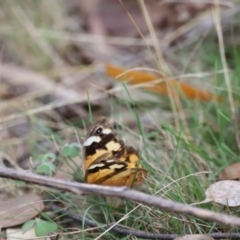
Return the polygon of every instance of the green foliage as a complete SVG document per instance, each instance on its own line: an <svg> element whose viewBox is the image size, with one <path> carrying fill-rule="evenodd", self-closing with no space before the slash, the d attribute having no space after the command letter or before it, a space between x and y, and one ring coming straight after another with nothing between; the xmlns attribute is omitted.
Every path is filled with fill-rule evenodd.
<svg viewBox="0 0 240 240"><path fill-rule="evenodd" d="M25 232L34 226L35 226L35 232L36 236L40 237L45 236L46 236L50 233L56 232L58 225L54 222L50 221L46 221L41 219L36 218L36 219L28 221L22 226L22 231Z"/></svg>
<svg viewBox="0 0 240 240"><path fill-rule="evenodd" d="M57 230L58 226L55 222L45 221L40 219L36 219L35 232L36 236L40 237L42 236L46 236L48 234L52 232L55 232Z"/></svg>
<svg viewBox="0 0 240 240"><path fill-rule="evenodd" d="M63 154L63 156L71 158L73 158L79 155L79 151L80 147L78 143L74 143L64 146L62 150L61 149L61 153Z"/></svg>
<svg viewBox="0 0 240 240"><path fill-rule="evenodd" d="M22 229L23 233L24 233L34 226L36 224L36 220L30 220L26 222L25 222L23 226L22 225Z"/></svg>
<svg viewBox="0 0 240 240"><path fill-rule="evenodd" d="M56 166L55 166L54 162L56 159L56 155L53 153L48 153L40 155L39 156L38 160L40 161L40 165L37 167L36 172L40 174L52 175L55 171L56 170Z"/></svg>

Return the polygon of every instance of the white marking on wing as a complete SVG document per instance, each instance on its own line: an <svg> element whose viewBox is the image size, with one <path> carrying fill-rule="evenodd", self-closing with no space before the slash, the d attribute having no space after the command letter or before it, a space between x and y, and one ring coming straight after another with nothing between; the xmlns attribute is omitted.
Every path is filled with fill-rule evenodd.
<svg viewBox="0 0 240 240"><path fill-rule="evenodd" d="M89 137L84 143L84 146L89 146L94 142L100 142L101 140L102 139L98 136L93 136Z"/></svg>
<svg viewBox="0 0 240 240"><path fill-rule="evenodd" d="M119 164L114 164L109 167L112 169L120 169L125 167L125 165Z"/></svg>
<svg viewBox="0 0 240 240"><path fill-rule="evenodd" d="M97 168L98 167L102 167L106 165L102 163L98 163L100 164L95 164L89 167L88 170L91 169Z"/></svg>
<svg viewBox="0 0 240 240"><path fill-rule="evenodd" d="M106 162L108 163L115 162L115 160L107 160Z"/></svg>
<svg viewBox="0 0 240 240"><path fill-rule="evenodd" d="M112 132L113 131L109 128L107 128L103 130L102 133L104 134L108 134Z"/></svg>

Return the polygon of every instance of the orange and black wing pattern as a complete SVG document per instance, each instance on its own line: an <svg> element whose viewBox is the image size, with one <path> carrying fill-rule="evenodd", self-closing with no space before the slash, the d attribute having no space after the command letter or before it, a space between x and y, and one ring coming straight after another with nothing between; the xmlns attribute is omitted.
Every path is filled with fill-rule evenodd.
<svg viewBox="0 0 240 240"><path fill-rule="evenodd" d="M139 185L146 178L147 172L139 163L139 157L138 153L134 148L129 146L125 146L122 140L118 141L116 137L116 133L113 126L106 118L101 116L96 121L90 128L84 143L85 174L85 181L88 183L105 185L112 186L130 186Z"/></svg>

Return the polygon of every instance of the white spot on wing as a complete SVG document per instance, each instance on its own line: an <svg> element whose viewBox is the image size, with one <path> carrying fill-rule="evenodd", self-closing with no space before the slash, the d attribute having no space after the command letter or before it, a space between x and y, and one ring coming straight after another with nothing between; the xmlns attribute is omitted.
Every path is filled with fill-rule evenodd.
<svg viewBox="0 0 240 240"><path fill-rule="evenodd" d="M100 167L104 167L106 165L102 163L98 163L100 164L96 164L89 167L88 169L92 169Z"/></svg>
<svg viewBox="0 0 240 240"><path fill-rule="evenodd" d="M103 130L102 133L104 134L108 134L112 132L113 131L109 128L107 128Z"/></svg>
<svg viewBox="0 0 240 240"><path fill-rule="evenodd" d="M115 162L115 160L107 160L106 162L108 163Z"/></svg>
<svg viewBox="0 0 240 240"><path fill-rule="evenodd" d="M89 137L84 143L84 146L89 146L94 142L100 142L101 140L102 139L98 136L93 136Z"/></svg>
<svg viewBox="0 0 240 240"><path fill-rule="evenodd" d="M125 165L116 164L112 164L114 165L110 166L111 169L120 169L125 167Z"/></svg>

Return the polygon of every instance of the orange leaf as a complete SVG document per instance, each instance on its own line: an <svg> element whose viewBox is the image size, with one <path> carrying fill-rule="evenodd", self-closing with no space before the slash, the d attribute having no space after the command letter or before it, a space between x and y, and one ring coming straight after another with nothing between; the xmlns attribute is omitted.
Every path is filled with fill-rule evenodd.
<svg viewBox="0 0 240 240"><path fill-rule="evenodd" d="M218 101L222 101L222 97L206 91L200 90L188 84L171 79L167 80L163 80L162 82L152 82L155 80L160 80L164 76L155 76L157 75L136 71L126 72L125 69L108 64L106 64L106 75L113 77L120 81L127 81L132 84L146 83L150 83L149 86L145 86L144 88L164 95L168 95L170 90L173 97L179 97L179 93L184 93L187 98L192 99L196 99L206 101L212 100L216 98Z"/></svg>

